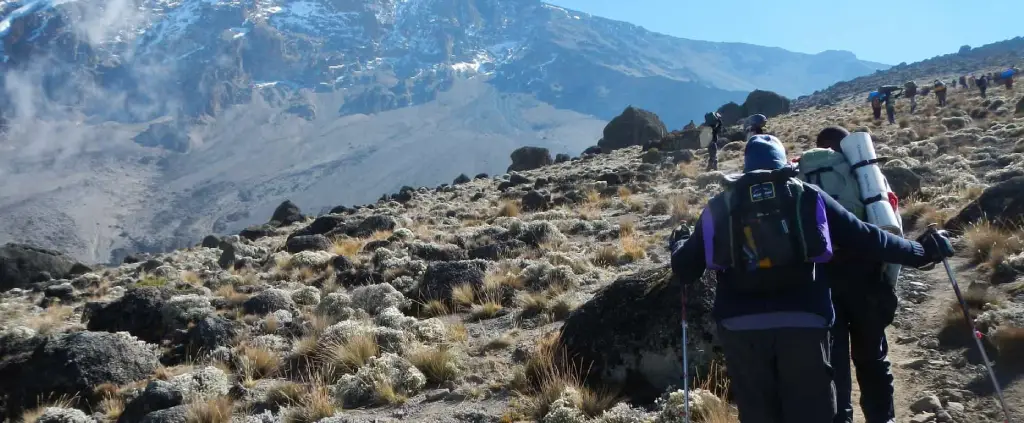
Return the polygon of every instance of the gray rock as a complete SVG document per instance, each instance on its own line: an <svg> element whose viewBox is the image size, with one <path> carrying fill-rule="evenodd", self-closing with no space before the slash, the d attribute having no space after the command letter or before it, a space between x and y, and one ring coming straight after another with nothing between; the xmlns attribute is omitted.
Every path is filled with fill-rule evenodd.
<svg viewBox="0 0 1024 423"><path fill-rule="evenodd" d="M34 423L94 423L94 421L82 411L74 408L48 407L44 409L42 414Z"/></svg>
<svg viewBox="0 0 1024 423"><path fill-rule="evenodd" d="M98 331L114 332L125 331L143 340L151 342L158 342L165 334L163 307L165 299L161 290L155 287L142 287L128 290L123 297L113 302L104 305L97 303L91 307L93 310L88 316L87 330Z"/></svg>
<svg viewBox="0 0 1024 423"><path fill-rule="evenodd" d="M146 415L139 423L187 423L188 407L187 405L180 405L153 412Z"/></svg>
<svg viewBox="0 0 1024 423"><path fill-rule="evenodd" d="M35 406L38 399L64 395L70 396L82 392L90 392L96 386L106 382L118 385L144 379L153 373L159 364L158 356L154 348L125 333L89 332L80 332L67 335L46 337L30 354L5 357L0 363L0 397L7 397L7 413Z"/></svg>
<svg viewBox="0 0 1024 423"><path fill-rule="evenodd" d="M942 408L940 399L936 396L931 394L927 394L914 402L910 406L911 411L917 413L921 413L925 412L932 413Z"/></svg>
<svg viewBox="0 0 1024 423"><path fill-rule="evenodd" d="M962 413L965 411L965 407L962 403L956 402L948 402L946 406L947 410L953 413Z"/></svg>
<svg viewBox="0 0 1024 423"><path fill-rule="evenodd" d="M439 401L444 399L450 393L450 389L435 389L425 393L425 401Z"/></svg>
<svg viewBox="0 0 1024 423"><path fill-rule="evenodd" d="M930 422L935 420L935 414L931 413L922 413L914 416L910 419L910 423L925 423Z"/></svg>
<svg viewBox="0 0 1024 423"><path fill-rule="evenodd" d="M422 300L440 299L445 300L450 299L453 287L463 284L468 284L475 287L482 286L485 275L486 263L481 261L454 261L452 262L436 262L428 264L419 289L419 295Z"/></svg>
<svg viewBox="0 0 1024 423"><path fill-rule="evenodd" d="M667 268L652 268L619 278L570 315L563 327L561 340L566 349L566 356L592 364L589 372L607 381L620 384L638 401L656 398L668 388L678 383L682 376L681 359L682 346L678 327L682 316L679 300L682 296L680 284ZM691 372L704 375L715 358L712 348L715 329L710 313L714 296L715 278L711 271L687 290L688 350Z"/></svg>
<svg viewBox="0 0 1024 423"><path fill-rule="evenodd" d="M286 291L272 288L261 292L251 297L243 303L243 309L246 313L262 315L270 313L279 310L293 310L296 306L294 302Z"/></svg>
<svg viewBox="0 0 1024 423"><path fill-rule="evenodd" d="M118 418L117 423L128 423L140 421L145 416L153 412L173 407L182 404L184 400L184 396L182 392L171 383L159 380L155 380L148 384L142 394L127 403L122 413Z"/></svg>
<svg viewBox="0 0 1024 423"><path fill-rule="evenodd" d="M506 172L519 171L524 171L536 169L544 166L551 165L553 161L549 151L547 148L540 147L524 146L513 151L510 156L512 163L508 168Z"/></svg>
<svg viewBox="0 0 1024 423"><path fill-rule="evenodd" d="M304 235L291 237L286 242L286 251L293 254L304 251L323 251L331 249L333 244L326 236L317 234L315 235Z"/></svg>
<svg viewBox="0 0 1024 423"><path fill-rule="evenodd" d="M90 269L59 252L21 244L9 243L0 247L0 293L13 288L23 288L34 282L46 281L53 278L64 279L71 276L88 272Z"/></svg>
<svg viewBox="0 0 1024 423"><path fill-rule="evenodd" d="M271 218L271 222L276 222L280 226L286 226L303 221L305 218L302 214L298 206L293 203L289 200L284 200L275 210Z"/></svg>
<svg viewBox="0 0 1024 423"><path fill-rule="evenodd" d="M211 351L221 346L228 346L232 344L237 333L234 323L220 316L211 316L202 320L189 330L187 334L187 345L195 351Z"/></svg>

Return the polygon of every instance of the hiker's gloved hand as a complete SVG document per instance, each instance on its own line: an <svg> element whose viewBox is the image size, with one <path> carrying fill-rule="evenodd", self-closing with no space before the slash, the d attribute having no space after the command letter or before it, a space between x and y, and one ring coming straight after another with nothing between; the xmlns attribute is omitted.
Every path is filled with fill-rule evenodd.
<svg viewBox="0 0 1024 423"><path fill-rule="evenodd" d="M689 226L684 223L679 226L673 230L669 238L669 251L674 251L675 248L678 242L682 242L688 239L692 236L692 230Z"/></svg>
<svg viewBox="0 0 1024 423"><path fill-rule="evenodd" d="M932 231L927 231L917 239L924 249L926 258L933 263L939 262L954 255L954 250L948 236L948 232L941 230L936 230Z"/></svg>

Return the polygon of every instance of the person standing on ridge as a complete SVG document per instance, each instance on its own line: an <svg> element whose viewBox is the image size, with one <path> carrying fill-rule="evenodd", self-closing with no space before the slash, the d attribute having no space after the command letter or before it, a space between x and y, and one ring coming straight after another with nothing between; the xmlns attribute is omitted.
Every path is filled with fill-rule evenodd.
<svg viewBox="0 0 1024 423"><path fill-rule="evenodd" d="M1020 71L1015 67L1010 67L1007 71L1003 72L1002 76L1005 86L1007 90L1012 90L1013 86L1013 80L1015 75Z"/></svg>
<svg viewBox="0 0 1024 423"><path fill-rule="evenodd" d="M911 80L912 81L907 81L904 85L904 90L905 96L909 99L910 103L910 111L912 114L915 112L917 104L916 100L917 90L917 86L915 82Z"/></svg>
<svg viewBox="0 0 1024 423"><path fill-rule="evenodd" d="M962 75L959 79L959 83L962 88L968 88L967 78L966 75Z"/></svg>
<svg viewBox="0 0 1024 423"><path fill-rule="evenodd" d="M894 388L885 330L894 320L898 301L895 289L895 281L886 281L882 262L863 259L859 253L837 248L831 262L822 265L820 270L831 289L835 320L831 330L831 361L836 389L837 413L833 423L853 423L851 356L856 367L857 380L861 391L861 407L866 423L886 423L895 421ZM841 126L826 127L817 135L816 148L805 152L799 162L800 180L815 185L859 219L866 219L866 213L858 181L840 147L840 142L850 133Z"/></svg>
<svg viewBox="0 0 1024 423"><path fill-rule="evenodd" d="M976 85L980 92L981 98L986 98L986 92L988 85L988 77L984 74L982 74L981 77L976 80Z"/></svg>
<svg viewBox="0 0 1024 423"><path fill-rule="evenodd" d="M718 169L718 160L717 156L718 152L718 145L719 137L722 126L721 115L717 112L710 112L705 115L705 125L707 125L711 128L712 134L712 138L708 145L708 159L707 170L709 171Z"/></svg>
<svg viewBox="0 0 1024 423"><path fill-rule="evenodd" d="M940 107L944 107L946 104L946 85L940 80L936 79L934 83L934 91Z"/></svg>
<svg viewBox="0 0 1024 423"><path fill-rule="evenodd" d="M868 100L871 104L874 120L881 120L881 111L882 107L881 94L877 91L873 91L869 93Z"/></svg>
<svg viewBox="0 0 1024 423"><path fill-rule="evenodd" d="M830 196L796 178L797 171L786 163L786 151L777 137L760 134L749 138L744 149L744 173L725 191L712 198L696 222L696 231L683 224L670 235L671 267L683 287L693 284L708 270L716 271L717 289L712 309L741 423L831 423L837 412L830 356L829 330L835 318L827 280L815 269L832 259L833 248L856 252L861 259L920 267L931 265L953 255L952 245L942 232L927 232L916 241L906 240L856 218Z"/></svg>

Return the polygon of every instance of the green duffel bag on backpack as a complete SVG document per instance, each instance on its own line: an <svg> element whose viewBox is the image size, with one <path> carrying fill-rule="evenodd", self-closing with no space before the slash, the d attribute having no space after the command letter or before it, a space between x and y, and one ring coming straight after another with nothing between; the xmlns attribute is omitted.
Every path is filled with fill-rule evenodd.
<svg viewBox="0 0 1024 423"><path fill-rule="evenodd" d="M861 200L859 185L855 175L844 155L831 149L816 148L804 152L799 161L798 169L800 179L808 183L818 186L821 190L829 195L849 211L863 221L866 217L865 206Z"/></svg>

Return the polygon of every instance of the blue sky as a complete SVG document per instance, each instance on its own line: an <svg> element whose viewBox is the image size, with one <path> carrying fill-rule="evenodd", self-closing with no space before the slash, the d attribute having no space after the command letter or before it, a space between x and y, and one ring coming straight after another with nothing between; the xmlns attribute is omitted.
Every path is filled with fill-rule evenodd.
<svg viewBox="0 0 1024 423"><path fill-rule="evenodd" d="M603 17L637 24L649 30L679 37L700 40L740 42L778 47L797 52L816 53L826 50L846 50L854 52L861 59L893 64L923 60L940 54L955 52L964 44L976 46L1024 35L1019 22L1024 13L1024 0L953 1L949 0L719 0L711 1L689 0L544 0L549 3Z"/></svg>

